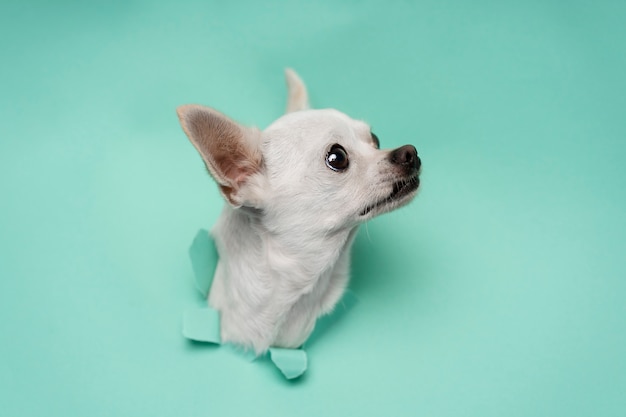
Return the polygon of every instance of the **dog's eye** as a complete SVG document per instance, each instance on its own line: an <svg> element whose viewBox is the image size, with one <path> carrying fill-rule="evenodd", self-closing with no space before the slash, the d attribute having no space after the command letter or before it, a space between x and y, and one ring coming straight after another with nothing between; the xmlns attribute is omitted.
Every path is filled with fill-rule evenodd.
<svg viewBox="0 0 626 417"><path fill-rule="evenodd" d="M349 162L348 156L346 151L341 145L335 144L331 148L326 157L326 163L328 167L335 171L342 171L348 168Z"/></svg>
<svg viewBox="0 0 626 417"><path fill-rule="evenodd" d="M372 139L374 144L376 148L376 149L380 149L380 142L378 137L372 132L370 132L371 134Z"/></svg>

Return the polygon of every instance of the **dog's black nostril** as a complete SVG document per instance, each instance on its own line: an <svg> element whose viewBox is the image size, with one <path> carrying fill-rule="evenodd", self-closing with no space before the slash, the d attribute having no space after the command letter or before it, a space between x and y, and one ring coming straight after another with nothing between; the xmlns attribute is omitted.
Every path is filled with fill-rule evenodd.
<svg viewBox="0 0 626 417"><path fill-rule="evenodd" d="M413 163L414 159L412 153L411 155L410 151L406 151L404 157L405 163L409 165Z"/></svg>
<svg viewBox="0 0 626 417"><path fill-rule="evenodd" d="M394 164L403 166L407 168L412 168L417 170L421 165L421 161L418 156L417 151L414 146L410 145L405 145L391 152L390 157L390 161Z"/></svg>

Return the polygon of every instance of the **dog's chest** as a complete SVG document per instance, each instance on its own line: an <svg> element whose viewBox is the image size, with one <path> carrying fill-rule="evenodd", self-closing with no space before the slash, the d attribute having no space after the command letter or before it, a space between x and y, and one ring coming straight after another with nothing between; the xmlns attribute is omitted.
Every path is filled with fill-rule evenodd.
<svg viewBox="0 0 626 417"><path fill-rule="evenodd" d="M343 293L347 280L349 247L354 234L350 231L315 240L296 234L281 234L259 233L259 227L250 223L248 219L228 217L219 220L214 232L220 253L220 263L211 292L210 304L222 313L223 337L231 341L252 346L259 352L270 346L297 347L304 342L312 330L317 317L331 310Z"/></svg>

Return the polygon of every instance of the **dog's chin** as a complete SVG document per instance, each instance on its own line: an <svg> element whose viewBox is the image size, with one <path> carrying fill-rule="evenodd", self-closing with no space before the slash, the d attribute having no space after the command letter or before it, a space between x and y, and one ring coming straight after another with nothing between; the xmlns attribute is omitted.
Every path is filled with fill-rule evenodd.
<svg viewBox="0 0 626 417"><path fill-rule="evenodd" d="M373 217L393 210L409 203L414 198L417 193L420 183L419 175L416 175L400 180L394 183L390 194L385 198L363 208L359 214L360 219L365 220Z"/></svg>

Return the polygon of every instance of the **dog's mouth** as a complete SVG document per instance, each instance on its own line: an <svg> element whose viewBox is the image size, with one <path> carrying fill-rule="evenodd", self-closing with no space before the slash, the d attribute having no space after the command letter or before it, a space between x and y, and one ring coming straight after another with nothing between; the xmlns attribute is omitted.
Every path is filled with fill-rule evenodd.
<svg viewBox="0 0 626 417"><path fill-rule="evenodd" d="M404 203L408 202L419 186L420 182L419 175L415 175L413 176L394 183L391 194L386 198L366 207L360 214L360 216L365 216L371 212L386 206L392 206L392 202L395 207L398 207Z"/></svg>

